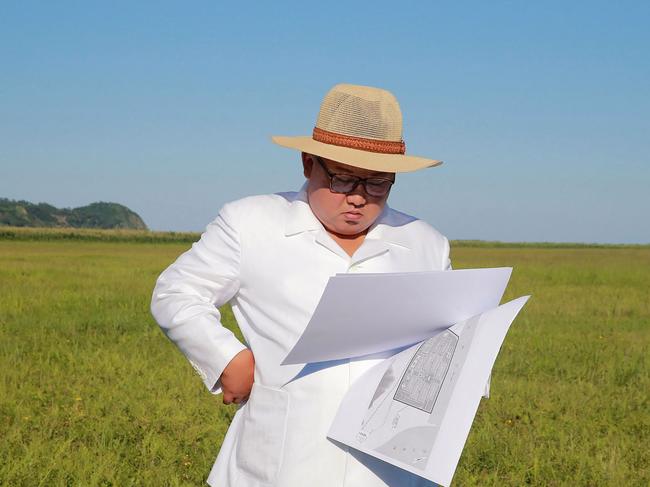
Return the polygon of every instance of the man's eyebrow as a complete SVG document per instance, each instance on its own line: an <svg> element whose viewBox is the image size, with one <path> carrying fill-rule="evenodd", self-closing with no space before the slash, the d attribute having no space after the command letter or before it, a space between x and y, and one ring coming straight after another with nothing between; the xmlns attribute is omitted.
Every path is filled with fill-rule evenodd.
<svg viewBox="0 0 650 487"><path fill-rule="evenodd" d="M353 171L347 168L337 166L337 167L332 168L331 166L330 169L332 172L350 174L354 174Z"/></svg>
<svg viewBox="0 0 650 487"><path fill-rule="evenodd" d="M337 167L332 167L328 168L334 173L337 173L342 174L342 173L356 176L366 178L376 178L391 179L392 173L373 173L362 176L353 172L354 171L345 167L341 167L335 166Z"/></svg>

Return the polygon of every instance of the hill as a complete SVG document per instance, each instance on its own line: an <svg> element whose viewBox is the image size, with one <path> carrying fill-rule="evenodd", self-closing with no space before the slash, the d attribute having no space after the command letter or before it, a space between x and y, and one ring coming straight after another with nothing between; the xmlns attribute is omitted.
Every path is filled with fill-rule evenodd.
<svg viewBox="0 0 650 487"><path fill-rule="evenodd" d="M147 226L139 215L125 206L116 203L98 202L76 208L58 208L46 203L35 204L27 201L17 201L4 198L0 198L0 226L29 227L87 228L116 229L129 229L146 230Z"/></svg>

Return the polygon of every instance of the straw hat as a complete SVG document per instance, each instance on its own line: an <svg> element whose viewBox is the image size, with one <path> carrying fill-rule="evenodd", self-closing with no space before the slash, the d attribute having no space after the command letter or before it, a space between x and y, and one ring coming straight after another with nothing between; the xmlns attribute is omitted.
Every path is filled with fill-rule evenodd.
<svg viewBox="0 0 650 487"><path fill-rule="evenodd" d="M279 145L319 156L345 164L366 169L384 172L408 172L439 165L443 162L405 154L405 144L402 138L402 114L396 98L388 91L378 88L347 84L338 84L329 91L322 102L316 125L311 136L273 136L272 141Z"/></svg>

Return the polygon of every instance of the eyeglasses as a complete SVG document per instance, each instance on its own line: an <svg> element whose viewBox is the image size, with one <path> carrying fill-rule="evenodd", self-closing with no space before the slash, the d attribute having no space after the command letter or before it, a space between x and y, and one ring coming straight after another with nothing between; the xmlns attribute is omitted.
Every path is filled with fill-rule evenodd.
<svg viewBox="0 0 650 487"><path fill-rule="evenodd" d="M325 165L320 157L312 155L312 158L317 161L330 178L330 190L333 192L347 194L351 193L359 184L363 184L366 192L369 196L378 197L383 197L388 193L394 181L390 179L378 177L362 178L353 175L341 173L332 173Z"/></svg>

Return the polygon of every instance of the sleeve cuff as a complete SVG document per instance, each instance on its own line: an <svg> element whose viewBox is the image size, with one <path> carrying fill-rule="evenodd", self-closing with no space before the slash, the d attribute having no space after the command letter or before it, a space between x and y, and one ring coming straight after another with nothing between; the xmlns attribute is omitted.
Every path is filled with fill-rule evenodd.
<svg viewBox="0 0 650 487"><path fill-rule="evenodd" d="M233 335L229 340L221 345L220 355L217 366L210 369L210 371L202 377L203 381L209 392L216 395L222 392L221 387L220 378L223 371L233 358L242 351L248 348L235 337Z"/></svg>

